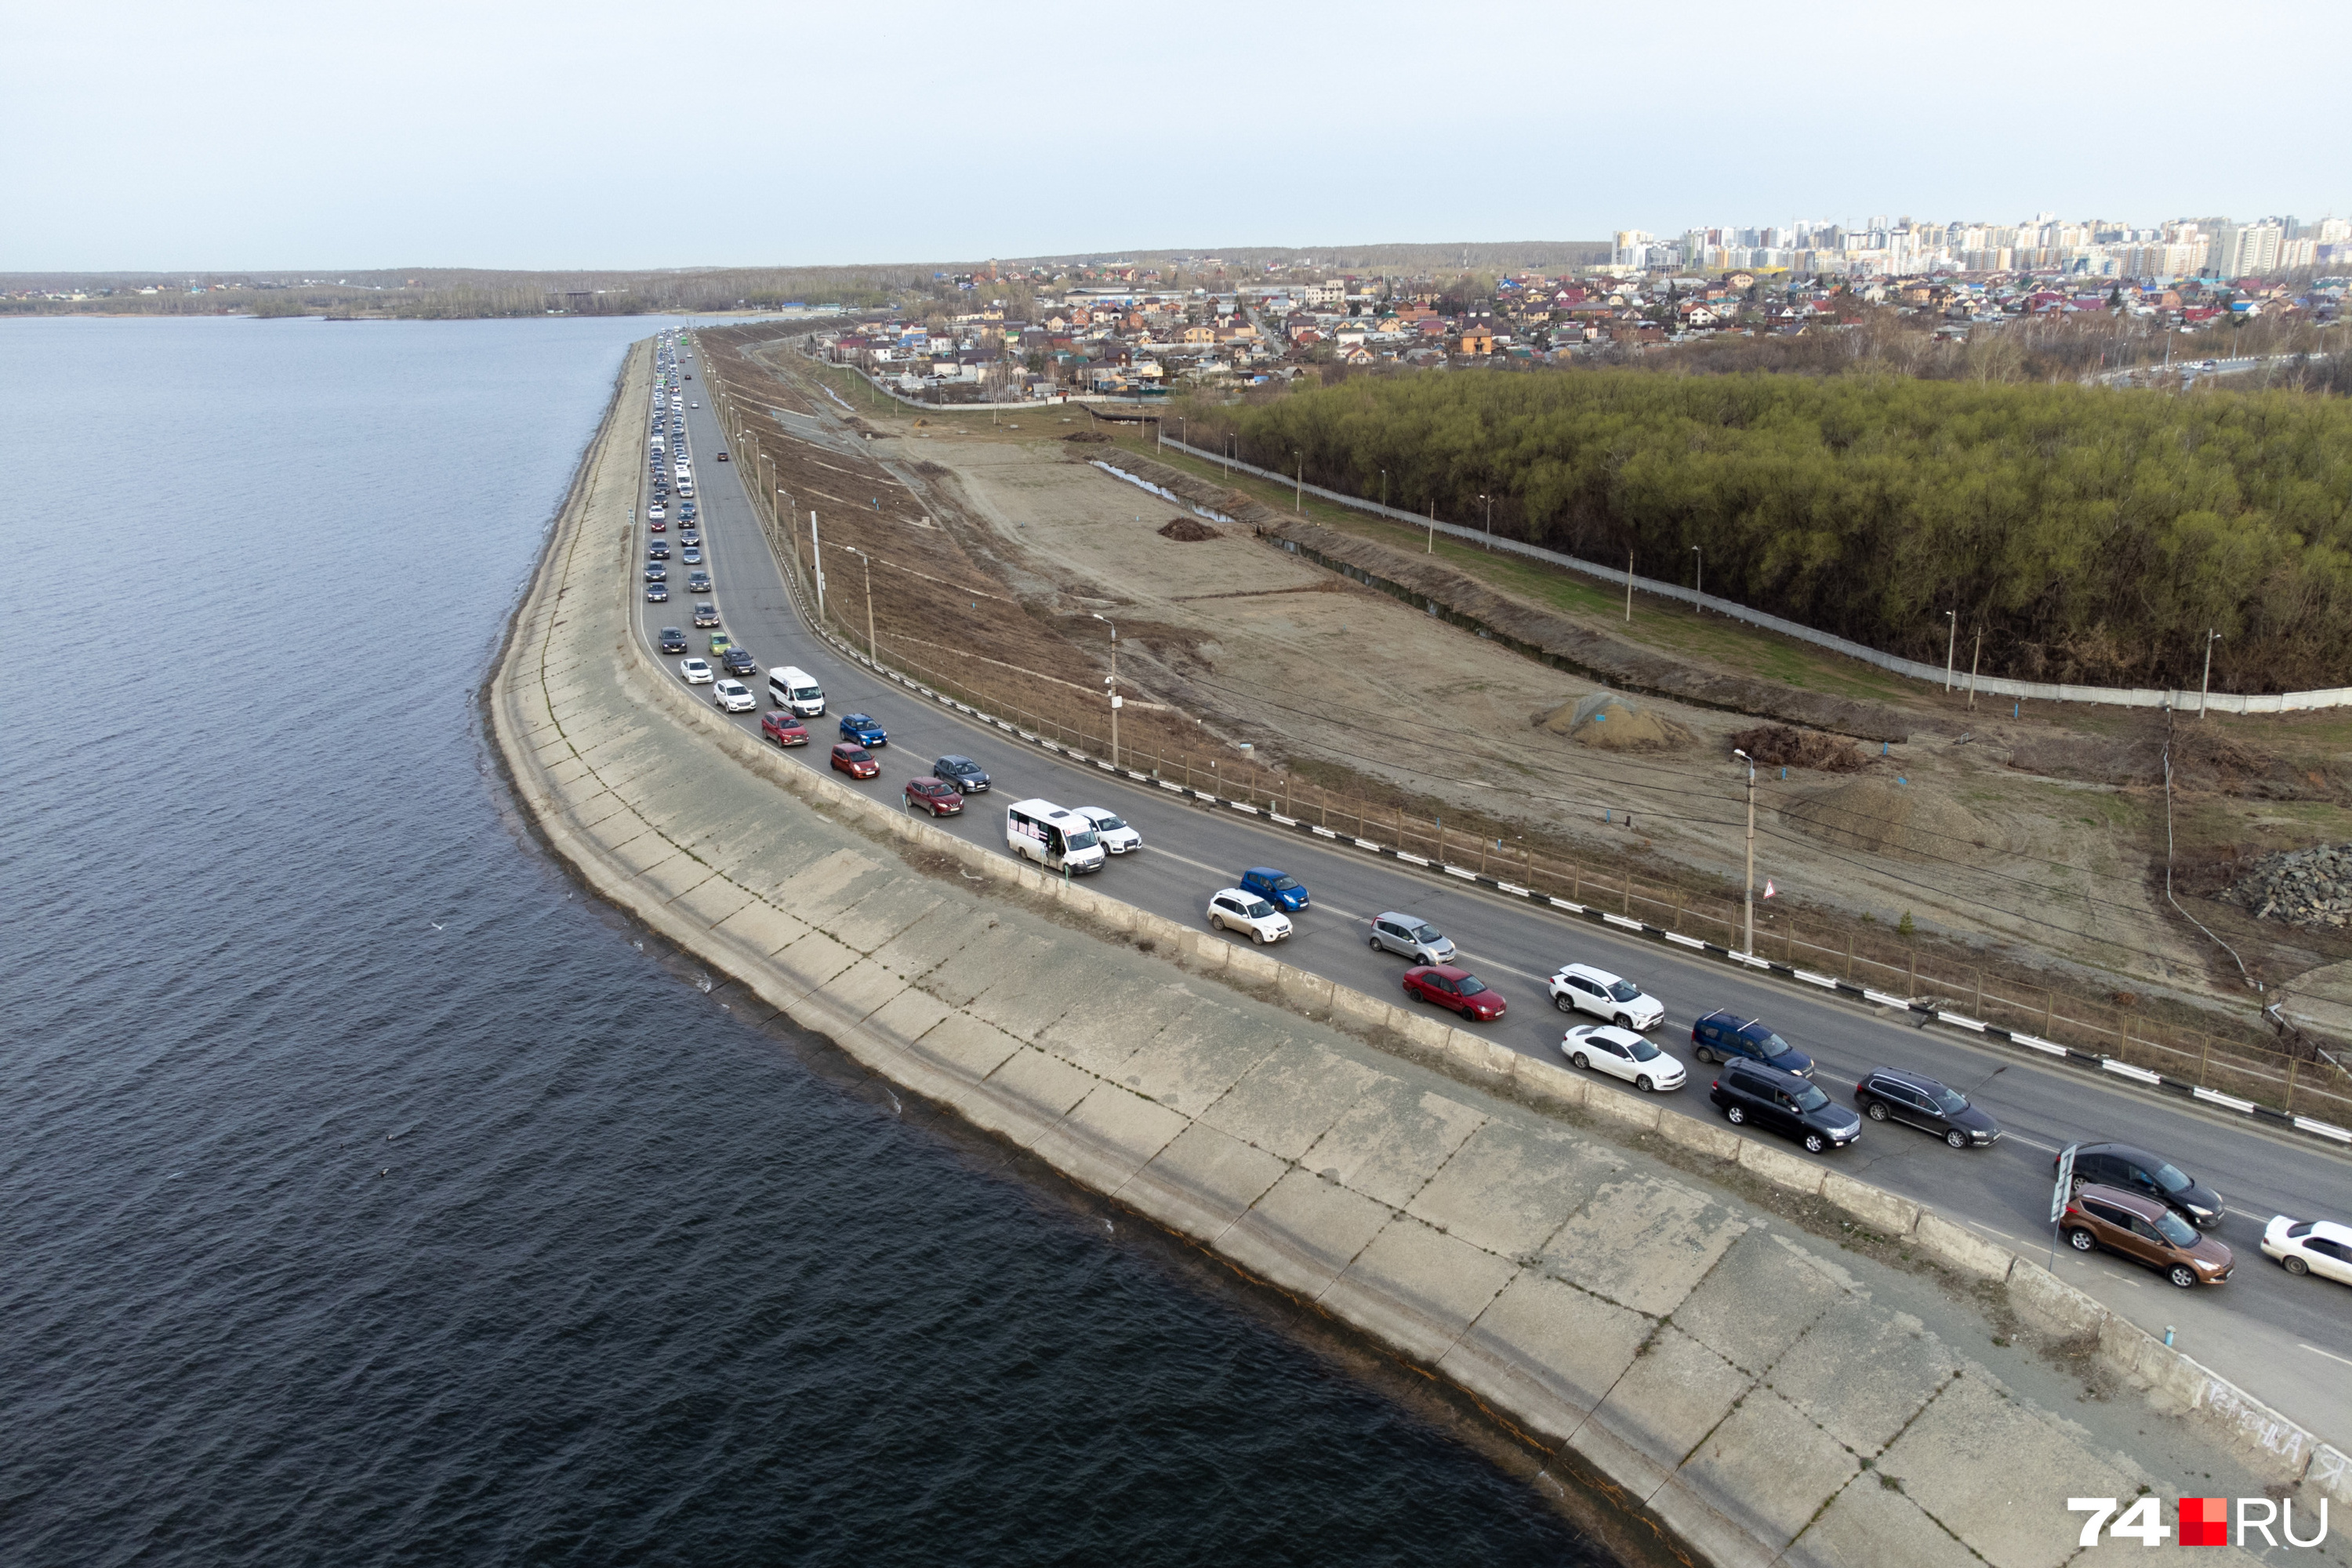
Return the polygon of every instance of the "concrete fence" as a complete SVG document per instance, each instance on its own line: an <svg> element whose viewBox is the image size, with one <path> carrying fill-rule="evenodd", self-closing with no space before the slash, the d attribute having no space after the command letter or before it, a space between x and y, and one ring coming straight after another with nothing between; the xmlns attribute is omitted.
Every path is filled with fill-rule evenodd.
<svg viewBox="0 0 2352 1568"><path fill-rule="evenodd" d="M1301 484L1297 477L1262 468L1164 437L1164 445L1271 482L1300 489L1332 503L1554 565L1622 587L1629 582L1641 592L1682 602L1914 679L1940 685L1948 679L1945 668L1895 656L1691 588L1629 574L1626 569L1589 561L1464 525L1416 514L1318 486ZM2153 689L2122 689L2032 681L1954 672L1951 686L2012 699L2195 710L2201 702L2198 692ZM2273 713L2352 706L2352 687L2263 695L2212 693L2200 700L2211 710L2240 714Z"/></svg>

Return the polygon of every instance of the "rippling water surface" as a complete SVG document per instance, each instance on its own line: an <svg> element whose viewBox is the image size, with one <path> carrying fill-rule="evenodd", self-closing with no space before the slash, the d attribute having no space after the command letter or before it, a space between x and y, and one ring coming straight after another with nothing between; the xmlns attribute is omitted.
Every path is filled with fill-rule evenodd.
<svg viewBox="0 0 2352 1568"><path fill-rule="evenodd" d="M41 321L0 322L13 563L0 584L5 811L0 811L0 1562L31 1563L1423 1563L1602 1561L1532 1489L1449 1436L1444 1414L1389 1398L1213 1273L866 1084L822 1046L755 1029L581 894L515 831L488 767L471 698L625 349L656 322Z"/></svg>

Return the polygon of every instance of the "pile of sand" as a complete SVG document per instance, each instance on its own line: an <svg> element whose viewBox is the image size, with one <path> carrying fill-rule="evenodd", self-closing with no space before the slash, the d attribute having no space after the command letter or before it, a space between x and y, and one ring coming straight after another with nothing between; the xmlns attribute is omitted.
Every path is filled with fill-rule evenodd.
<svg viewBox="0 0 2352 1568"><path fill-rule="evenodd" d="M1573 741L1615 752L1654 752L1677 749L1693 740L1690 732L1672 721L1660 719L1632 700L1613 691L1601 691L1535 716L1535 725L1549 733L1565 735Z"/></svg>
<svg viewBox="0 0 2352 1568"><path fill-rule="evenodd" d="M1177 517L1157 531L1161 537L1180 542L1198 542L1221 537L1219 531L1204 522L1187 517Z"/></svg>
<svg viewBox="0 0 2352 1568"><path fill-rule="evenodd" d="M1784 805L1780 815L1788 825L1831 844L1911 860L1974 861L1994 836L1990 828L1968 810L1934 790L1882 773L1846 783Z"/></svg>
<svg viewBox="0 0 2352 1568"><path fill-rule="evenodd" d="M1779 725L1761 725L1731 735L1730 745L1746 752L1760 767L1804 767L1824 772L1849 773L1861 771L1870 762L1851 739Z"/></svg>

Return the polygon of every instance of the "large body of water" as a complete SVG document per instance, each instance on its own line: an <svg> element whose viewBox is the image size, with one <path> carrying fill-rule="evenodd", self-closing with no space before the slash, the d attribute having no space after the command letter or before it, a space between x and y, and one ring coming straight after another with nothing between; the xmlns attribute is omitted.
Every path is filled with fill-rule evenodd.
<svg viewBox="0 0 2352 1568"><path fill-rule="evenodd" d="M488 761L473 698L626 347L656 321L420 322L0 321L0 415L17 556L0 585L5 752L0 829L0 1563L33 1564L1601 1563L1600 1548L1449 1424L1242 1287L867 1083L820 1043L756 1029L585 896L517 829Z"/></svg>

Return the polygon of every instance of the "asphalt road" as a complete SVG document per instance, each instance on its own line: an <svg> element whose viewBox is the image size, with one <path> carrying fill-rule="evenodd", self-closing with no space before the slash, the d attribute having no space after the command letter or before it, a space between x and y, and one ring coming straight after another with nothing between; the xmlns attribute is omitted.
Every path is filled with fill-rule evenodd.
<svg viewBox="0 0 2352 1568"><path fill-rule="evenodd" d="M866 711L889 731L881 776L861 786L890 802L940 753L970 754L993 775L995 789L942 828L1003 853L1003 804L1029 795L1115 810L1141 830L1145 849L1110 862L1095 885L1168 918L1202 921L1207 895L1252 864L1274 864L1302 879L1313 895L1281 957L1370 994L1400 997L1404 960L1370 951L1364 922L1381 910L1405 910L1434 922L1461 946L1464 963L1506 995L1511 1011L1487 1030L1520 1051L1557 1059L1568 1017L1553 1009L1542 982L1563 963L1587 961L1630 977L1666 1005L1666 1020L1651 1037L1692 1069L1688 1085L1667 1097L1670 1108L1699 1117L1719 1116L1706 1097L1712 1074L1689 1055L1692 1021L1717 1006L1765 1020L1818 1061L1817 1081L1841 1102L1872 1065L1926 1071L1965 1091L2000 1121L2005 1136L1989 1151L1953 1151L1928 1134L1894 1123L1867 1123L1860 1142L1821 1162L1923 1203L2029 1254L2046 1247L2054 1154L2070 1141L2125 1140L2156 1151L2224 1194L2230 1213L2214 1233L2236 1252L2238 1270L2227 1285L2185 1292L2121 1258L2057 1257L2062 1275L2154 1331L2178 1325L2188 1352L2339 1443L2352 1431L2352 1293L2341 1285L2288 1276L2258 1250L2262 1227L2273 1215L2352 1218L2352 1161L2236 1120L1919 1024L1912 1017L1764 979L1643 939L1545 914L1468 884L1288 833L1066 763L918 698L836 656L802 623L733 465L715 462L722 435L708 405L686 414L705 542L726 631L768 668L795 663L824 685L829 711L810 724L811 744L784 754L824 770L839 714ZM691 598L679 592L668 604L643 605L648 647L661 626L687 626L698 655L707 636L689 627ZM828 552L829 593L857 595L856 558ZM705 384L691 362L684 395L700 403ZM748 681L766 704L764 675ZM756 732L757 712L734 721Z"/></svg>

